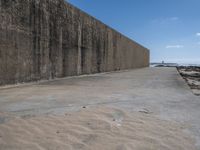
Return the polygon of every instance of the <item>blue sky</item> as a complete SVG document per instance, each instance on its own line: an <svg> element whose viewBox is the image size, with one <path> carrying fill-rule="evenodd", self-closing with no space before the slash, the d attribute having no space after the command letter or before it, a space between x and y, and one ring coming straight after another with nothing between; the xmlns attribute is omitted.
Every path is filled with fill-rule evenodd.
<svg viewBox="0 0 200 150"><path fill-rule="evenodd" d="M106 24L139 43L150 49L151 55L151 62L157 62L159 61L185 63L200 63L200 0L67 0L72 4L105 23Z"/></svg>

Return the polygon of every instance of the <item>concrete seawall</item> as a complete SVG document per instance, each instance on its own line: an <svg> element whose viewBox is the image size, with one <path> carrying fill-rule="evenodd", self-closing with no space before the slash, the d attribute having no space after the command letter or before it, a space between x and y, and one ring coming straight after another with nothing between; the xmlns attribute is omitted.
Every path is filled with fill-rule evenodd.
<svg viewBox="0 0 200 150"><path fill-rule="evenodd" d="M149 66L149 50L119 33L92 17L62 0L2 0L0 2L0 85L13 84L17 83L35 81L43 79L48 79L85 74L137 68Z"/></svg>

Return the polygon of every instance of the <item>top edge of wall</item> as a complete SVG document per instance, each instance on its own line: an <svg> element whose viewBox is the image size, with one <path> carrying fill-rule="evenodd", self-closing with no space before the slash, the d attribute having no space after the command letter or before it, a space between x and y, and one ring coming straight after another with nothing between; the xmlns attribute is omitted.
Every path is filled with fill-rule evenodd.
<svg viewBox="0 0 200 150"><path fill-rule="evenodd" d="M99 22L106 27L111 29L113 31L117 33L127 39L131 41L141 47L142 47L148 51L150 51L150 50L137 42L125 35L121 33L112 27L106 24L100 20L96 18L88 13L75 6L67 1L64 0L65 5L70 5L68 6L73 7L78 10L82 13L92 18L93 19L94 19Z"/></svg>

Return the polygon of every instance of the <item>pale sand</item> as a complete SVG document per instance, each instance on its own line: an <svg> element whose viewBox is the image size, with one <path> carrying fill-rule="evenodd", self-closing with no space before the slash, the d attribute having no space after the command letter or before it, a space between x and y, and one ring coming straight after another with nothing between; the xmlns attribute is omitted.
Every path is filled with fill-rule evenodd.
<svg viewBox="0 0 200 150"><path fill-rule="evenodd" d="M186 127L177 123L169 121L164 121L154 117L150 114L140 113L138 112L130 113L117 109L105 107L87 108L80 111L63 115L53 116L42 116L26 118L13 118L9 121L0 124L0 149L3 150L195 150L194 140L184 131ZM0 114L2 116L6 114Z"/></svg>

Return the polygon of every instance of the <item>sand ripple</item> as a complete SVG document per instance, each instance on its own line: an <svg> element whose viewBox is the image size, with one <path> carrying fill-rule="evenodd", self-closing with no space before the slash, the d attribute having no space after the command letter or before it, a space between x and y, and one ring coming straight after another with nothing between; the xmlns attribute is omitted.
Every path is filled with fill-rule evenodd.
<svg viewBox="0 0 200 150"><path fill-rule="evenodd" d="M105 108L88 108L74 113L68 113L63 116L42 116L30 118L16 118L4 123L0 123L0 150L195 150L194 141L190 136L183 132L184 126L178 124L173 122L165 121L155 118L150 115L139 113L128 113L117 109Z"/></svg>

